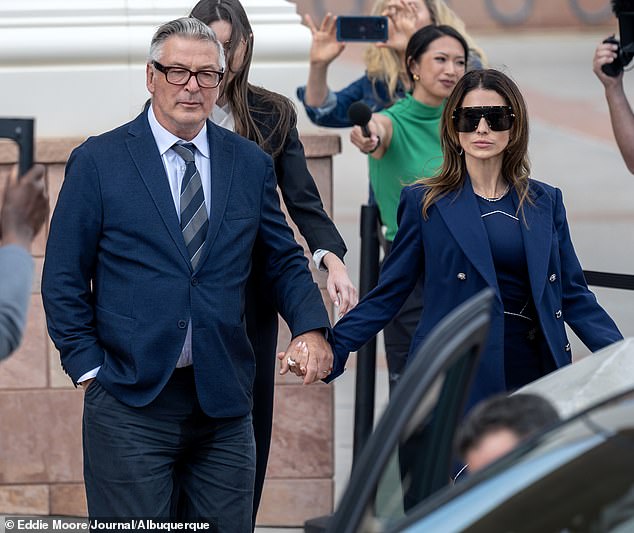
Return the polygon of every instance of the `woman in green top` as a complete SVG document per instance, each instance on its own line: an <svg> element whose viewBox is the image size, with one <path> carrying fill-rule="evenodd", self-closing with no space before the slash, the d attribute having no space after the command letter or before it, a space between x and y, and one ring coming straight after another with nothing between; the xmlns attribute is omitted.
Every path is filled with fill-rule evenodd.
<svg viewBox="0 0 634 533"><path fill-rule="evenodd" d="M468 56L468 46L464 38L450 26L425 26L413 34L408 43L406 51L407 70L413 87L412 92L389 108L381 112L373 114L368 126L370 137L364 136L361 126L354 127L350 135L351 142L363 152L369 154L369 168L371 184L385 230L386 250L388 254L397 228L397 209L402 188L420 178L433 176L443 163L440 141L440 121L445 101L458 81L464 74ZM421 303L421 287L417 286L398 314L384 330L385 344L391 393L404 368L412 334L420 317Z"/></svg>

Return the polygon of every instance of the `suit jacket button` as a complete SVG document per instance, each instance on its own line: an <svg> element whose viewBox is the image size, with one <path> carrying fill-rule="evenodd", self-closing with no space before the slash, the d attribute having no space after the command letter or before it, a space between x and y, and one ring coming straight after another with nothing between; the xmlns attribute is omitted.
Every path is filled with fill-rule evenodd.
<svg viewBox="0 0 634 533"><path fill-rule="evenodd" d="M187 322L183 320L179 320L177 324L178 328L181 329L185 329L187 326Z"/></svg>
<svg viewBox="0 0 634 533"><path fill-rule="evenodd" d="M194 276L191 280L191 285L193 286L197 286L199 284L199 280L195 277Z"/></svg>
<svg viewBox="0 0 634 533"><path fill-rule="evenodd" d="M551 283L556 281L557 277L554 273L549 276L549 280Z"/></svg>
<svg viewBox="0 0 634 533"><path fill-rule="evenodd" d="M462 281L466 280L467 277L465 273L461 272L457 274L457 278Z"/></svg>
<svg viewBox="0 0 634 533"><path fill-rule="evenodd" d="M567 343L564 348L564 349L566 352L570 352L571 350L571 348L570 343Z"/></svg>
<svg viewBox="0 0 634 533"><path fill-rule="evenodd" d="M558 319L562 317L562 312L561 310L557 310L555 313L555 317Z"/></svg>

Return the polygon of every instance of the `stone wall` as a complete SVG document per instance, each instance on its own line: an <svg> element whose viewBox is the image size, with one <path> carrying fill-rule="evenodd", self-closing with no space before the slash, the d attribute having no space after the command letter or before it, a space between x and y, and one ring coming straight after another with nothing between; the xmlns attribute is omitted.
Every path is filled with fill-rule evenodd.
<svg viewBox="0 0 634 533"><path fill-rule="evenodd" d="M0 364L0 514L53 515L83 516L86 512L82 472L81 424L83 392L74 388L61 368L58 354L47 335L40 290L40 283L47 230L46 226L36 239L32 250L36 265L27 329L22 345L9 359ZM307 519L332 512L333 507L333 480L334 468L333 445L333 388L322 384L304 388L294 376L277 377L273 438L267 478L258 520L258 525L299 526ZM318 185L326 210L332 213L332 156L341 150L338 136L304 136L303 140L310 169ZM64 166L72 148L83 140L78 138L40 140L37 145L36 160L46 165L51 211L55 205L63 178ZM17 153L12 143L0 141L0 196L13 169ZM278 349L285 349L289 340L288 328L281 322ZM326 301L325 276L312 269Z"/></svg>

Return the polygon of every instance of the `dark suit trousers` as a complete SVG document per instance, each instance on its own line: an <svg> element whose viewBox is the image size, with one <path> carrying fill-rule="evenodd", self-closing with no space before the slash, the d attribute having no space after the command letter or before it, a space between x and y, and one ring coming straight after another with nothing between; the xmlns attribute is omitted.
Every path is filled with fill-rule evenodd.
<svg viewBox="0 0 634 533"><path fill-rule="evenodd" d="M179 519L209 519L218 524L218 532L243 533L251 531L252 502L255 465L255 453L251 414L233 418L211 418L204 414L197 399L192 367L185 369L177 369L157 398L147 406L139 408L127 406L116 399L95 380L85 392L83 426L84 454L84 476L90 517L167 517Z"/></svg>

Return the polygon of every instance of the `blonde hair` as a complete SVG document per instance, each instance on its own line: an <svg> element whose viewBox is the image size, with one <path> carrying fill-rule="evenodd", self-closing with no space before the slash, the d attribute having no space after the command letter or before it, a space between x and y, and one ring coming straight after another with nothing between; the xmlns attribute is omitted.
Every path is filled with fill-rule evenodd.
<svg viewBox="0 0 634 533"><path fill-rule="evenodd" d="M390 104L396 100L396 92L399 80L403 82L407 81L407 69L405 63L396 51L392 48L370 45L366 50L364 56L367 74L371 81L383 81L387 85ZM447 6L443 0L423 0L430 13L432 24L437 25L448 25L455 29L466 39L470 52L470 57L477 56L484 66L486 60L484 53L480 47L476 45L474 41L466 31L465 24L452 9ZM387 7L389 0L377 0L371 12L372 15L381 15Z"/></svg>

